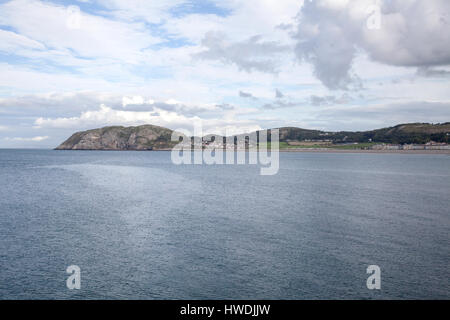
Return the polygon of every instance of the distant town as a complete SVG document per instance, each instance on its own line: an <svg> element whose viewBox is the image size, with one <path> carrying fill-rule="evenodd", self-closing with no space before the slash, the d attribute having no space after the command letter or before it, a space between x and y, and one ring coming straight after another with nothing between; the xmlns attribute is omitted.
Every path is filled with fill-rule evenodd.
<svg viewBox="0 0 450 320"><path fill-rule="evenodd" d="M391 144L377 144L370 147L369 149L376 150L450 150L450 145L445 143L440 143L432 141L429 142L425 144L405 144L401 145Z"/></svg>
<svg viewBox="0 0 450 320"><path fill-rule="evenodd" d="M348 143L334 143L330 140L306 140L302 141L292 140L286 140L288 141L279 142L279 149L292 151L299 150L331 150L335 149L340 150L450 150L450 144L432 141L424 144L396 144L371 142L365 143L352 142ZM233 149L242 150L255 148L263 146L263 144L252 144L247 141L238 140L234 143L221 143L216 141L206 140L202 140L202 148L233 150ZM264 145L269 148L271 147L270 143ZM193 145L194 149L197 148Z"/></svg>

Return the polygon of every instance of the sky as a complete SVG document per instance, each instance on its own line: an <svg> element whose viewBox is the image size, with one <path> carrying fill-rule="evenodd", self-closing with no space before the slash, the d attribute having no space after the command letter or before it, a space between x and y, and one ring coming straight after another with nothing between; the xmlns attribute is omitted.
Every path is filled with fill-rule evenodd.
<svg viewBox="0 0 450 320"><path fill-rule="evenodd" d="M193 130L193 123L201 123L205 133L239 133L284 126L290 126L331 131L376 129L402 123L417 122L450 122L450 0L200 0L82 0L76 1L0 0L0 148L54 148L76 131L112 125L131 125L152 124L176 129Z"/></svg>

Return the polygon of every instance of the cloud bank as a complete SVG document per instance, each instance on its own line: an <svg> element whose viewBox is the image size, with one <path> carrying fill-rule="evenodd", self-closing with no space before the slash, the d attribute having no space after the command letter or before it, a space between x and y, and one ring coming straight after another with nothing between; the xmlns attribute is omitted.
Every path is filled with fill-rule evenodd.
<svg viewBox="0 0 450 320"><path fill-rule="evenodd" d="M373 61L389 65L425 68L450 64L450 2L445 0L433 0L429 1L415 0L399 0L383 1L361 0L319 0L305 2L298 16L297 30L292 36L297 42L295 52L300 61L310 63L314 66L314 72L318 79L327 87L331 89L347 89L358 78L352 71L352 66L359 50L364 50ZM374 18L378 22L374 25L369 24Z"/></svg>

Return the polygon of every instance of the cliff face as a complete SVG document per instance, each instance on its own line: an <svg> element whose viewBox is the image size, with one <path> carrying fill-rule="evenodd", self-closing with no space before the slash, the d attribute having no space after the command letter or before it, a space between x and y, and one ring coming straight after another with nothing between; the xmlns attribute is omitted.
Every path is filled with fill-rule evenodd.
<svg viewBox="0 0 450 320"><path fill-rule="evenodd" d="M176 143L171 141L172 130L154 125L142 125L144 126L130 127L114 126L80 132L75 133L68 139L55 149L59 150L165 150L173 147Z"/></svg>

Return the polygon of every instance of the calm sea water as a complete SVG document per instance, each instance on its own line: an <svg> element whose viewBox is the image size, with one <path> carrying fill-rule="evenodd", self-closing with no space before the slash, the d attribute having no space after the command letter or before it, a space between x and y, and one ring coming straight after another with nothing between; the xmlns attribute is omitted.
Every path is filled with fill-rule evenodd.
<svg viewBox="0 0 450 320"><path fill-rule="evenodd" d="M259 167L246 165L208 166L171 164L169 152L120 152L21 150L0 150L0 298L119 299L342 299L365 298L375 299L450 298L450 157L446 155L291 153L280 154L280 172L274 176L259 176ZM366 268L373 263L381 267L381 290L368 290ZM68 290L66 268L74 264L81 267L81 290Z"/></svg>

